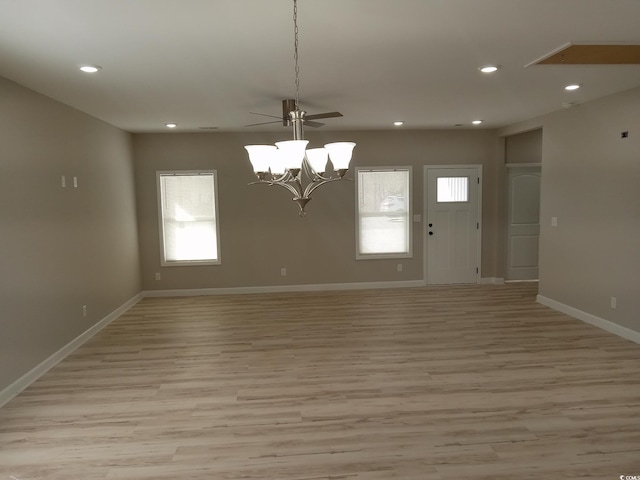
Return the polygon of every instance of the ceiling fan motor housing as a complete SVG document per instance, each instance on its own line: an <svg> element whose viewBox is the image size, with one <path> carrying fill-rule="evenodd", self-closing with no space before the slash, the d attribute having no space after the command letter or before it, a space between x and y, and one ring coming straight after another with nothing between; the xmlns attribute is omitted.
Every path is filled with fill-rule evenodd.
<svg viewBox="0 0 640 480"><path fill-rule="evenodd" d="M283 126L291 126L291 121L290 112L296 111L295 99L286 99L282 101L282 110Z"/></svg>

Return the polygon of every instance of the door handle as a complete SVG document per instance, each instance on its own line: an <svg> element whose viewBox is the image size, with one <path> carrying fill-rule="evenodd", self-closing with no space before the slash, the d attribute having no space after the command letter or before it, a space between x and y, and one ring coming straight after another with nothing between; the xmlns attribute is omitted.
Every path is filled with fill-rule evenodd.
<svg viewBox="0 0 640 480"><path fill-rule="evenodd" d="M431 236L434 234L432 233L434 232L430 231L427 233Z"/></svg>

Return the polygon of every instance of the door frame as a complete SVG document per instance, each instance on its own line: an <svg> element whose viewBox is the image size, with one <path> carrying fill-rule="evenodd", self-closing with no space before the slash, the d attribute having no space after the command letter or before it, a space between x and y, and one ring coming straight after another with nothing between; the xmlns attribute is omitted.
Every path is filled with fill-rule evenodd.
<svg viewBox="0 0 640 480"><path fill-rule="evenodd" d="M428 174L430 169L476 169L477 179L478 177L477 202L478 213L477 211L478 227L477 244L478 266L476 276L476 284L480 283L482 272L482 233L483 229L482 206L483 168L483 164L458 164L450 165L423 165L423 228L421 228L423 245L423 281L425 286L429 286L428 279L428 244L427 240L428 226Z"/></svg>

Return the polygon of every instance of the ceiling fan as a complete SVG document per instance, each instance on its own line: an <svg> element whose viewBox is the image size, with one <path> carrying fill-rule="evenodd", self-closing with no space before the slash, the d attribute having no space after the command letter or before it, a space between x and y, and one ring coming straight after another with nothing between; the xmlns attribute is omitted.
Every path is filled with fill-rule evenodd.
<svg viewBox="0 0 640 480"><path fill-rule="evenodd" d="M279 119L275 121L262 122L246 125L246 127L262 125L282 122L283 126L289 127L293 125L290 113L298 110L295 99L287 99L282 101L282 117L254 112L248 112L252 114ZM313 121L318 119L342 117L343 116L340 112L334 111L335 112L330 112L308 115L304 111L302 116L305 126L308 126L316 128L324 125L324 123Z"/></svg>

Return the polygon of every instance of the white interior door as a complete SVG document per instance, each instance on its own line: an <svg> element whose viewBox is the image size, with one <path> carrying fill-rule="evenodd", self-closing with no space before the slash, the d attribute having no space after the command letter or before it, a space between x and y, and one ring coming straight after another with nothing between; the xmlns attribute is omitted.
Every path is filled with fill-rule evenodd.
<svg viewBox="0 0 640 480"><path fill-rule="evenodd" d="M481 166L454 168L426 167L426 189L427 207L426 236L427 256L426 275L428 284L477 283L479 271L480 231L480 192Z"/></svg>
<svg viewBox="0 0 640 480"><path fill-rule="evenodd" d="M540 226L539 222L540 214L540 191L541 167L520 167L518 168L509 168L507 176L508 183L507 208L508 219L507 234L507 259L506 280L533 280L538 279L538 251Z"/></svg>

